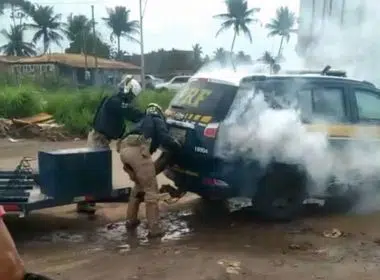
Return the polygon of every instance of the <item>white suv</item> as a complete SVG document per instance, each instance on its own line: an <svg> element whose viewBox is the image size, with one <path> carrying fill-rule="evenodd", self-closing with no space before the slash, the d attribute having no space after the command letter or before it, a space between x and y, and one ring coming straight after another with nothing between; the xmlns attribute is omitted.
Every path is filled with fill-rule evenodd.
<svg viewBox="0 0 380 280"><path fill-rule="evenodd" d="M176 76L167 82L155 85L155 89L163 89L174 90L176 91L182 88L188 81L191 77L192 76Z"/></svg>

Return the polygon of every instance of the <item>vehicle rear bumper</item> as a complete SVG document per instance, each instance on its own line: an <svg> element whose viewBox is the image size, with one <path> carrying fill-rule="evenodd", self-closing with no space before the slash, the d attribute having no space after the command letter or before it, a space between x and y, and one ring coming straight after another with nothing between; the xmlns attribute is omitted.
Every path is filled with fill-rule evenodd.
<svg viewBox="0 0 380 280"><path fill-rule="evenodd" d="M196 172L175 166L168 169L164 172L167 177L173 181L176 186L186 191L193 192L201 196L216 199L221 199L235 197L253 197L257 190L259 181L264 172L258 165L253 166L240 163L219 163L212 171L204 172Z"/></svg>
<svg viewBox="0 0 380 280"><path fill-rule="evenodd" d="M204 197L212 199L223 199L235 196L234 195L234 188L224 181L213 178L209 178L206 176L202 176L202 177L195 173L187 171L178 171L178 169L167 169L164 173L168 178L172 180L177 187L188 192L192 192Z"/></svg>

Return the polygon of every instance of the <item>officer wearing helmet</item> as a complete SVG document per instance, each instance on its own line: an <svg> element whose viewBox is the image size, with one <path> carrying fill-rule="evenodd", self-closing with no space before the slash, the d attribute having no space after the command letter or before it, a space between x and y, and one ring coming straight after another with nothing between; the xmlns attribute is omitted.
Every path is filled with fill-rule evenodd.
<svg viewBox="0 0 380 280"><path fill-rule="evenodd" d="M93 128L89 133L87 143L90 148L110 148L110 142L121 138L124 133L126 128L125 121L138 122L145 114L130 104L141 91L141 85L134 79L132 75L126 75L118 85L119 89L118 93L104 98L98 107L93 120ZM93 212L95 204L82 202L77 205L77 210L80 212Z"/></svg>
<svg viewBox="0 0 380 280"><path fill-rule="evenodd" d="M160 146L175 153L181 148L181 144L169 135L164 115L160 106L152 102L147 106L144 118L139 122L128 132L118 147L118 151L125 171L129 174L130 178L135 182L135 186L132 191L129 202L127 212L127 219L126 226L128 230L133 229L139 224L138 213L140 203L144 200L146 211L146 215L149 231L149 236L154 237L161 236L163 233L159 223L159 213L158 202L159 196L158 183L156 177L155 165L151 156Z"/></svg>
<svg viewBox="0 0 380 280"><path fill-rule="evenodd" d="M132 75L126 75L119 84L119 92L115 95L109 97L105 97L98 108L93 121L93 130L91 130L88 136L88 146L94 148L109 148L110 141L120 139L125 130L125 121L137 122L145 115L130 104L137 95L141 92L141 88L138 82L134 79Z"/></svg>

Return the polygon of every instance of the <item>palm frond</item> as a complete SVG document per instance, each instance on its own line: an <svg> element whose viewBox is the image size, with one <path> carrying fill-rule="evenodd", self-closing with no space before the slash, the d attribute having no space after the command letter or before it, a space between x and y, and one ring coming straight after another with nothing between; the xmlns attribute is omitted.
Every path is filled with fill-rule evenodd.
<svg viewBox="0 0 380 280"><path fill-rule="evenodd" d="M231 19L231 20L223 22L221 25L221 28L217 31L216 36L216 37L220 35L219 34L229 28L233 25L234 25L235 21Z"/></svg>
<svg viewBox="0 0 380 280"><path fill-rule="evenodd" d="M222 14L214 15L213 18L225 20L229 20L229 19L233 18L232 15L228 14L229 13L226 13Z"/></svg>
<svg viewBox="0 0 380 280"><path fill-rule="evenodd" d="M241 28L241 29L245 35L249 38L250 43L252 43L252 37L251 33L249 29L246 25L242 25Z"/></svg>

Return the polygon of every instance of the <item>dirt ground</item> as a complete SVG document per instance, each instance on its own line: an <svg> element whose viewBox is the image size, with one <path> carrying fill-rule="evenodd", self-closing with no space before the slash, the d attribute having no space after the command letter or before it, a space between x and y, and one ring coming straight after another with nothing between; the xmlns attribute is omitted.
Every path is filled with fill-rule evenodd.
<svg viewBox="0 0 380 280"><path fill-rule="evenodd" d="M145 231L143 223L135 234L127 234L123 226L126 204L101 204L95 217L82 216L75 213L73 205L37 211L24 219L8 217L7 222L13 234L28 270L44 274L58 280L71 279L91 280L104 279L142 279L146 280L171 279L193 280L252 279L375 279L380 276L380 214L376 213L369 215L344 215L322 214L317 211L306 213L303 219L287 224L262 223L256 220L248 210L229 213L221 207L203 205L198 197L190 195L176 204L168 206L162 203L162 222L168 232L162 240L147 240L144 236ZM15 166L22 156L36 156L38 149L53 149L85 146L83 142L52 143L27 141L14 143L3 140L0 143L0 168L9 169ZM114 162L114 183L121 186L131 184L123 173L115 153ZM336 239L330 232L338 228ZM159 181L164 183L165 179L160 175Z"/></svg>

